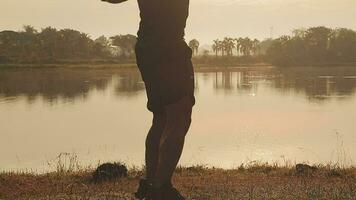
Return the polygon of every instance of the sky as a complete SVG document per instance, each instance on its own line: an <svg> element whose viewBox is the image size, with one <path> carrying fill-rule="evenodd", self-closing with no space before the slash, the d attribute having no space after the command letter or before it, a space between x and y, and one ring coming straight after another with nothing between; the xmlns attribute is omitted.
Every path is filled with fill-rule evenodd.
<svg viewBox="0 0 356 200"><path fill-rule="evenodd" d="M345 27L356 30L356 0L190 0L191 4L190 9L190 17L188 18L186 30L186 39L189 40L195 38L206 44L217 38L222 38L226 36L235 37L244 37L248 36L252 38L263 39L271 36L276 37L286 34L290 34L293 29L298 28L307 28L311 26ZM70 28L82 31L89 34L93 38L103 35L110 36L118 34L136 34L138 28L139 18L139 13L136 0L130 0L124 4L115 5L104 3L98 0L0 0L0 30L21 30L23 26L28 24L32 25L39 30L44 27L51 26L59 29L66 28Z"/></svg>

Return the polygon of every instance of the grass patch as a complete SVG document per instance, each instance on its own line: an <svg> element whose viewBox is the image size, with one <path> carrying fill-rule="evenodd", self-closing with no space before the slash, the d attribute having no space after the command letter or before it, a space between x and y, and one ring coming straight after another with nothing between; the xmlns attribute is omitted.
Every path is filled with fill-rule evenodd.
<svg viewBox="0 0 356 200"><path fill-rule="evenodd" d="M188 199L222 199L226 200L233 199L356 199L356 167L342 168L335 165L322 165L312 166L317 169L311 172L301 173L297 171L295 166L280 166L276 163L272 164L255 162L251 162L240 166L238 168L228 170L217 168L213 168L201 165L186 167L178 167L175 173L174 179L174 183ZM0 173L0 199L77 199L132 199L132 193L136 190L139 178L145 173L142 169L135 167L130 168L128 172L128 176L110 181L98 183L92 182L92 174L95 168L70 168L73 170L69 170L68 166L76 166L67 162L65 166L62 161L56 171L43 174L39 174L15 172L6 172Z"/></svg>

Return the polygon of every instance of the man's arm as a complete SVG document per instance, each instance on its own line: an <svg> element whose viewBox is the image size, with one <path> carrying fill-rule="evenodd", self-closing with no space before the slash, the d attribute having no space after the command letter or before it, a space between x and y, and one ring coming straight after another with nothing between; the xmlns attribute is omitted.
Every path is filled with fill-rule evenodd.
<svg viewBox="0 0 356 200"><path fill-rule="evenodd" d="M101 0L104 2L113 3L111 4L116 4L121 3L126 1L128 0Z"/></svg>

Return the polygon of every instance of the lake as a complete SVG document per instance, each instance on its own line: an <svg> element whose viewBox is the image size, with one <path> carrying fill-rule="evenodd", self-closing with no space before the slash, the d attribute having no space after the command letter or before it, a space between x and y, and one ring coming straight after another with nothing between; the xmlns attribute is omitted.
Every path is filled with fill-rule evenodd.
<svg viewBox="0 0 356 200"><path fill-rule="evenodd" d="M309 67L289 68L257 67L241 68L208 67L196 69L196 105L194 109L192 126L188 134L184 151L180 165L203 165L227 168L238 167L241 163L260 162L277 162L281 164L292 164L302 162L311 163L330 163L348 166L355 164L356 156L356 67ZM31 170L41 172L54 169L58 161L67 164L73 159L77 160L81 166L93 165L108 161L122 161L131 166L143 166L145 135L150 126L152 115L146 109L146 98L144 84L136 68L28 68L0 69L0 170Z"/></svg>

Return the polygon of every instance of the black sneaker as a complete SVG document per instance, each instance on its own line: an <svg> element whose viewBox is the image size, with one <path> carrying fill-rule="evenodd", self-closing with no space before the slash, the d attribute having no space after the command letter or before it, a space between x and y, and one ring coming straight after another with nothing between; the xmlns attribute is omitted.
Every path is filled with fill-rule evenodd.
<svg viewBox="0 0 356 200"><path fill-rule="evenodd" d="M160 188L160 192L161 200L185 200L185 198L181 195L177 189L173 187L171 183L167 183L169 184L165 184Z"/></svg>
<svg viewBox="0 0 356 200"><path fill-rule="evenodd" d="M139 185L138 189L136 193L134 193L135 197L136 198L140 200L144 200L146 198L147 194L148 187L148 183L146 179L141 179L139 183Z"/></svg>
<svg viewBox="0 0 356 200"><path fill-rule="evenodd" d="M139 183L139 187L136 193L134 193L136 199L143 200L185 200L185 198L181 195L177 189L173 187L171 183L167 183L161 186L161 188L154 188L152 184L150 184L147 180L143 179L141 179Z"/></svg>
<svg viewBox="0 0 356 200"><path fill-rule="evenodd" d="M160 193L160 189L158 188L154 188L151 182L150 184L146 179L141 179L139 183L139 185L138 189L136 193L134 193L135 198L139 200L162 200Z"/></svg>

